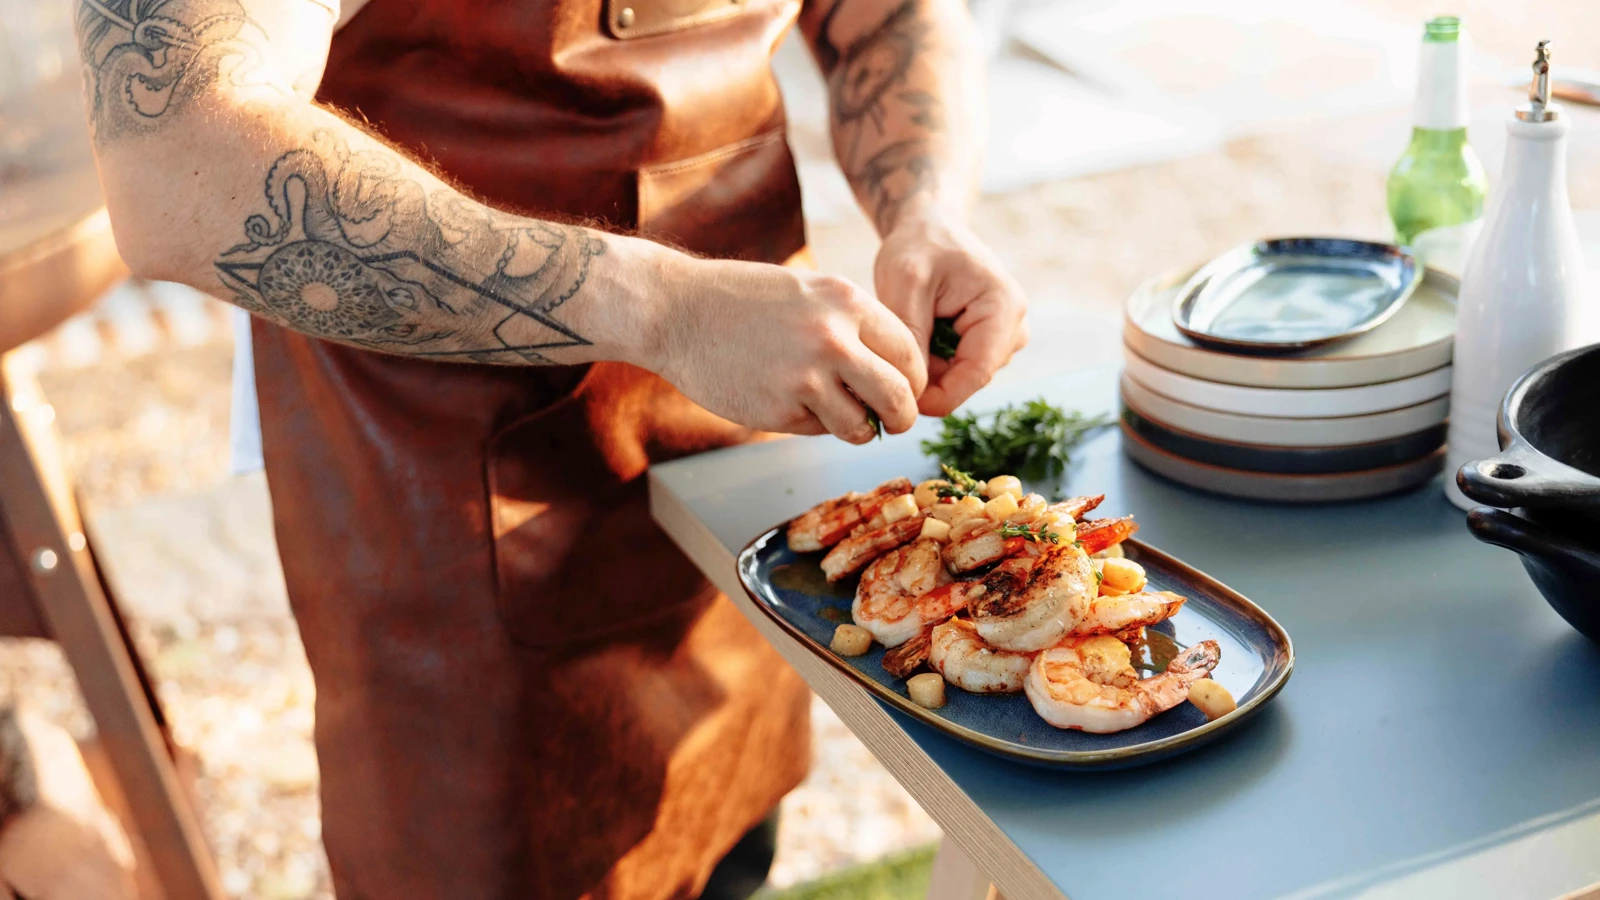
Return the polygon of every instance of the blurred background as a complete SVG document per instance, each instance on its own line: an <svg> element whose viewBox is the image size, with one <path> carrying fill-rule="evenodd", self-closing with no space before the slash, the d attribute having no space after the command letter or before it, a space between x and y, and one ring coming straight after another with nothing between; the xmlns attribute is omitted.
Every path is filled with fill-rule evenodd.
<svg viewBox="0 0 1600 900"><path fill-rule="evenodd" d="M1600 69L1600 5L1590 0L1546 0L1536 6L1490 0L1126 0L974 0L974 12L991 56L989 159L974 223L1031 295L1034 344L1003 377L1021 379L1047 355L1070 354L1086 363L1119 359L1120 347L1074 338L1085 333L1111 334L1123 299L1144 279L1190 266L1243 241L1290 233L1392 238L1384 203L1384 175L1406 145L1421 23L1430 15L1459 14L1472 43L1471 138L1495 188L1509 110L1522 101L1535 41L1554 37L1556 69ZM102 557L178 742L192 754L193 783L205 833L232 896L284 900L331 896L318 840L317 765L311 742L313 690L277 566L264 480L228 473L229 380L233 350L226 306L176 285L124 281L79 317L14 353L12 363L38 375ZM798 896L919 896L938 829L824 706L816 702L816 764L808 781L787 800L771 888ZM791 110L791 143L800 162L812 245L821 267L869 284L875 239L830 156L821 79L799 43L790 40L775 60ZM31 99L77 77L68 0L0 0L0 223L17 215L15 153L35 138ZM0 639L0 704L27 707L84 741L94 734L69 668L54 643ZM1572 118L1570 195L1588 241L1600 241L1600 110L1569 106Z"/></svg>

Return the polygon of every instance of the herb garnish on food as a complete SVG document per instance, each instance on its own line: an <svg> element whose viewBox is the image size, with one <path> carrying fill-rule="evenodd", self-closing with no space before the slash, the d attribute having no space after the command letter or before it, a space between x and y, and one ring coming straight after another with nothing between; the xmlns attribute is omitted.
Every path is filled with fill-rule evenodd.
<svg viewBox="0 0 1600 900"><path fill-rule="evenodd" d="M961 336L954 327L954 318L935 318L930 344L930 355L943 359L948 360L955 356Z"/></svg>
<svg viewBox="0 0 1600 900"><path fill-rule="evenodd" d="M1001 526L998 533L1000 537L1019 537L1032 542L1047 542L1053 544L1060 544L1060 535L1055 532L1046 530L1047 526L1041 524L1033 528L1026 525L1015 523L1006 523Z"/></svg>
<svg viewBox="0 0 1600 900"><path fill-rule="evenodd" d="M983 472L1009 472L1029 481L1050 480L1062 475L1070 461L1070 451L1091 432L1112 423L1110 417L1062 411L1041 398L984 415L973 413L945 416L939 439L923 441L922 451L960 470Z"/></svg>
<svg viewBox="0 0 1600 900"><path fill-rule="evenodd" d="M941 485L937 490L937 497L944 498L958 499L968 496L980 496L978 481L971 475L942 462L940 468L950 483L945 485Z"/></svg>

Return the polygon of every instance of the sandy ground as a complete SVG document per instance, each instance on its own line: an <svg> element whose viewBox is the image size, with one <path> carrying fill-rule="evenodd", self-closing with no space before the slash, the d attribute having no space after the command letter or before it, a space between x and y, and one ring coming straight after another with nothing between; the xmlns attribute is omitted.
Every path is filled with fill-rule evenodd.
<svg viewBox="0 0 1600 900"><path fill-rule="evenodd" d="M112 358L84 369L47 369L43 378L86 503L106 529L107 555L133 601L135 636L154 673L178 738L199 755L203 819L232 895L277 900L329 896L319 843L315 756L310 744L313 686L273 568L259 482L231 480L225 472L230 346L217 341L128 360ZM1240 141L1200 156L1051 184L982 200L973 223L1017 274L1042 315L1055 311L1108 317L1137 282L1257 236L1291 233L1386 234L1381 177L1405 138L1403 112ZM936 839L939 830L819 702L815 770L805 786L789 798L773 882L787 885L839 866ZM1537 36L1562 36L1565 62L1600 68L1600 42L1573 39L1600 33L1600 3L1550 2L1532 12L1489 0L1455 3L1485 51L1520 61ZM83 735L91 729L59 653L48 643L0 641L0 699L18 698ZM811 238L822 266L868 282L874 241L863 219L813 226ZM1600 153L1578 153L1575 137L1571 191L1575 206L1600 207ZM1053 351L1108 359L1116 347L1085 347L1072 332L1042 335ZM1417 20L1435 9L1431 0L1390 0L1382 11L1396 20ZM799 122L794 136L797 153L820 153L816 124ZM1586 110L1573 118L1590 151L1600 116ZM1510 105L1516 98L1508 92L1478 99Z"/></svg>

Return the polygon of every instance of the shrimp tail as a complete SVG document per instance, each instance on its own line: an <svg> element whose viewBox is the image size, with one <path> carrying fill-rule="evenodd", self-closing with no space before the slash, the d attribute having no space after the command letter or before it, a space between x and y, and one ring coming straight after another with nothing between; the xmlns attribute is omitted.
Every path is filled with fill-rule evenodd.
<svg viewBox="0 0 1600 900"><path fill-rule="evenodd" d="M886 651L882 661L883 668L894 677L903 679L908 677L926 662L931 650L933 628L927 628L915 637L896 647Z"/></svg>
<svg viewBox="0 0 1600 900"><path fill-rule="evenodd" d="M1076 538L1085 553L1094 554L1120 543L1138 531L1139 527L1131 515L1123 518L1099 519L1084 523L1077 529Z"/></svg>
<svg viewBox="0 0 1600 900"><path fill-rule="evenodd" d="M1104 494L1092 496L1080 496L1071 498L1058 504L1056 508L1070 515L1075 519L1080 519L1083 515L1099 506L1105 498Z"/></svg>
<svg viewBox="0 0 1600 900"><path fill-rule="evenodd" d="M1173 658L1166 669L1166 673L1195 680L1208 676L1220 660L1220 647L1214 640L1204 640L1188 648L1181 654Z"/></svg>

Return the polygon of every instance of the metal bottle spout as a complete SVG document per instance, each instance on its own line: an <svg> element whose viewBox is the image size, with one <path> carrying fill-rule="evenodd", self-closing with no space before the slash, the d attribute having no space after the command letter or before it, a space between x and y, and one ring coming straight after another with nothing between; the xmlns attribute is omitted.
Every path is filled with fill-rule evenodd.
<svg viewBox="0 0 1600 900"><path fill-rule="evenodd" d="M1529 103L1516 110L1516 117L1522 121L1535 122L1545 122L1560 118L1560 108L1551 105L1550 50L1551 40L1542 40L1537 44L1535 60L1532 65L1533 77L1529 92Z"/></svg>

